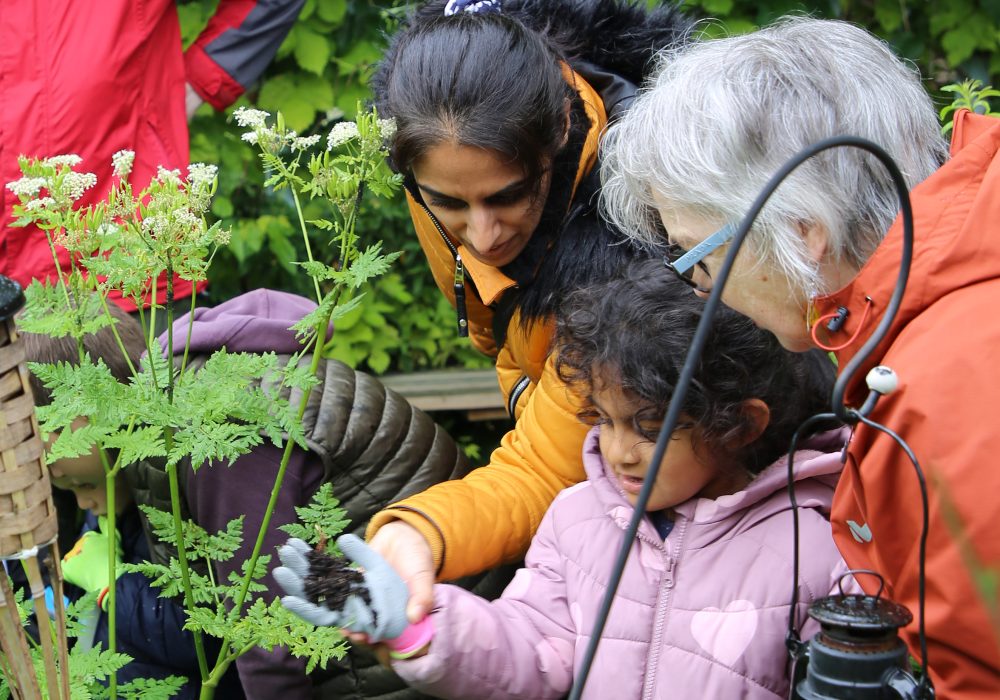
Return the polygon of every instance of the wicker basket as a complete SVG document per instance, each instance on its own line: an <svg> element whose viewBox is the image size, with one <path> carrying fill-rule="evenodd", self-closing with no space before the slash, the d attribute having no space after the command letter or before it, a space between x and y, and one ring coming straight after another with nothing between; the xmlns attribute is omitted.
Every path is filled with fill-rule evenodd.
<svg viewBox="0 0 1000 700"><path fill-rule="evenodd" d="M56 538L58 527L48 474L43 458L43 449L34 412L34 404L28 381L28 371L24 363L24 348L17 340L12 317L0 321L0 559L14 558L52 541Z"/></svg>

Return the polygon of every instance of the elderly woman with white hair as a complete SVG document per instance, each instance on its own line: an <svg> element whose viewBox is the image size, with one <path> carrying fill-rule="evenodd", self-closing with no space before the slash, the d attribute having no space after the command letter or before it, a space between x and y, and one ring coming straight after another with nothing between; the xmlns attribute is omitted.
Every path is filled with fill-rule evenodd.
<svg viewBox="0 0 1000 700"><path fill-rule="evenodd" d="M1000 471L993 459L1000 448L1000 422L994 418L1000 385L1000 177L1000 121L962 111L956 118L950 158L931 102L916 73L879 40L858 27L838 21L792 18L748 35L698 42L663 55L659 69L605 142L602 200L607 218L636 237L670 242L672 268L703 296L711 289L737 225L772 174L801 149L830 136L857 135L881 145L897 163L911 191L915 226L914 258L903 303L886 336L846 390L847 403L858 407L868 393L862 378L874 364L889 365L899 376L899 389L879 401L870 417L901 435L919 458L930 488L930 532L927 549L926 621L929 672L941 698L1000 698L1000 627L996 612L1000 594L993 579L975 570L1000 571ZM886 169L864 150L837 147L810 159L779 187L752 226L722 293L722 301L770 331L789 349L823 348L834 352L843 368L883 318L896 280L902 243L898 196ZM921 496L915 470L900 447L887 435L859 423L850 442L831 517L835 540L850 567L875 570L885 578L885 595L918 612L918 550L922 524ZM913 657L921 658L916 621L902 631ZM862 576L859 581L874 593L878 582Z"/></svg>

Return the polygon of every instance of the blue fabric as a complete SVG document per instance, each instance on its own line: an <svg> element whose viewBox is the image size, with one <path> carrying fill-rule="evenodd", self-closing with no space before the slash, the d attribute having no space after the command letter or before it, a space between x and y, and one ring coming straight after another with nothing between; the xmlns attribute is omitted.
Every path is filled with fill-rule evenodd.
<svg viewBox="0 0 1000 700"><path fill-rule="evenodd" d="M666 540L674 526L674 521L667 516L665 511L653 511L646 514L648 516L661 538Z"/></svg>

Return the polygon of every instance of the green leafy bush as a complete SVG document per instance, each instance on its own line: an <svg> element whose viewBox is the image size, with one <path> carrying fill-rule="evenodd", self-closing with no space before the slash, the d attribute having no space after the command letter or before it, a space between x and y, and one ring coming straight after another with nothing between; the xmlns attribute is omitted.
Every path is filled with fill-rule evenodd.
<svg viewBox="0 0 1000 700"><path fill-rule="evenodd" d="M903 55L913 60L927 78L927 86L942 107L951 101L940 87L969 78L1000 85L1000 3L995 0L954 0L945 4L906 0L685 0L682 4L694 17L715 19L700 25L707 34L745 32L791 11L854 21L886 39ZM305 134L327 131L338 119L353 119L356 102L368 98L367 79L407 6L400 2L349 2L345 0L308 0L298 21L262 81L240 103L284 113L289 127ZM435 286L411 228L402 196L394 200L367 203L358 224L362 235L384 240L388 249L404 251L391 274L381 279L378 301L369 295L354 319L342 319L329 353L351 365L378 373L446 366L486 366L490 363L454 333L454 314ZM302 258L301 241L296 237L294 208L286 195L265 192L261 174L226 122L228 117L203 106L192 123L192 159L220 165L220 183L211 213L232 225L233 245L219 254L209 273L211 298L218 302L253 287L265 286L308 294L308 281L296 276L287 261ZM180 5L184 41L192 41L215 7L216 0L197 0ZM318 245L316 255L322 260L325 252ZM306 218L315 215L306 204Z"/></svg>

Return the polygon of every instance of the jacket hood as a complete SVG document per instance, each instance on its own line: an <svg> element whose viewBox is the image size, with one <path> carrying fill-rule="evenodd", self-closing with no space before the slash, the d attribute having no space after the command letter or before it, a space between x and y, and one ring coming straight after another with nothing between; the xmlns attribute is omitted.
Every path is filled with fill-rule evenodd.
<svg viewBox="0 0 1000 700"><path fill-rule="evenodd" d="M848 391L849 401L857 403L867 371L882 359L886 351L909 323L925 309L954 292L1000 276L1000 235L995 226L984 226L983 222L1000 222L1000 160L996 157L1000 142L1000 120L961 110L955 117L951 157L941 168L911 191L914 223L914 254L902 304L885 337L856 375ZM902 250L902 220L897 218L881 243L854 279L842 289L815 302L820 315L836 312L840 306L851 311L844 324L829 342L837 345L858 334L849 346L836 353L841 368L854 356L882 319L896 282ZM871 309L865 312L870 299Z"/></svg>
<svg viewBox="0 0 1000 700"><path fill-rule="evenodd" d="M685 518L701 524L735 523L745 512L754 509L753 521L764 519L779 511L788 509L788 498L782 493L787 487L787 454L765 469L741 491L714 499L694 498L673 508L677 518ZM828 517L834 491L843 465L841 453L849 434L847 429L838 429L816 435L807 440L795 454L794 467L798 507L816 509ZM613 473L602 457L599 448L599 428L595 427L588 434L584 444L583 459L587 476L608 513L621 527L625 528L635 510L619 488ZM656 540L660 539L650 522L645 520L639 530Z"/></svg>
<svg viewBox="0 0 1000 700"><path fill-rule="evenodd" d="M194 353L209 353L224 347L230 352L269 353L288 354L300 351L303 347L290 327L316 308L316 304L308 299L294 294L268 289L258 289L243 294L210 308L195 308L192 328L190 351ZM174 355L183 354L184 340L188 331L189 314L185 314L173 323ZM167 336L165 332L159 338L160 346L166 348Z"/></svg>

